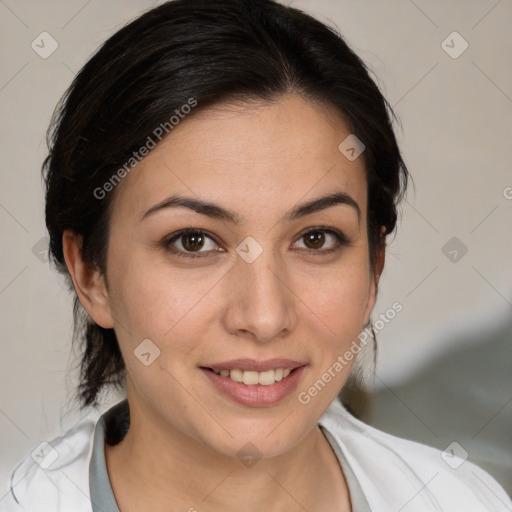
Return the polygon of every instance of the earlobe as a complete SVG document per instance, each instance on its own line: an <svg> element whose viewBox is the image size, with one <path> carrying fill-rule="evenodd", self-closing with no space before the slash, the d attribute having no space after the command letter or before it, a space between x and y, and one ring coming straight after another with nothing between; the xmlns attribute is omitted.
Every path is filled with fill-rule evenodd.
<svg viewBox="0 0 512 512"><path fill-rule="evenodd" d="M82 243L82 239L80 235L76 235L72 230L65 230L62 238L64 258L78 297L83 307L92 319L99 325L104 328L113 328L113 319L111 313L108 293L106 287L104 278L98 269L92 268L90 264L84 261L81 249Z"/></svg>

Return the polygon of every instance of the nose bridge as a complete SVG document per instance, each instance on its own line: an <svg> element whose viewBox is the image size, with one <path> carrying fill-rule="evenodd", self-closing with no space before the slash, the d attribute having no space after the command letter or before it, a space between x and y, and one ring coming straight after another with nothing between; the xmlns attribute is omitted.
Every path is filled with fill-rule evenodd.
<svg viewBox="0 0 512 512"><path fill-rule="evenodd" d="M246 331L252 333L254 339L261 342L268 341L280 336L292 329L294 320L293 307L293 295L286 284L286 269L273 249L269 241L267 245L257 242L253 237L249 237L237 247L238 257L236 261L233 276L235 297L230 306L229 323L228 328L232 331Z"/></svg>

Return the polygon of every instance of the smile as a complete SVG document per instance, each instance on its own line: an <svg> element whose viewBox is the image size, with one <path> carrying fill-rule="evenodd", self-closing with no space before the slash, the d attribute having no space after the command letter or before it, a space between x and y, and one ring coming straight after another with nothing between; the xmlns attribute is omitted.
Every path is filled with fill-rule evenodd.
<svg viewBox="0 0 512 512"><path fill-rule="evenodd" d="M226 369L222 370L212 370L215 374L230 378L231 380L251 386L257 385L258 384L266 386L271 385L282 380L287 377L291 373L292 369L276 368L278 369L272 369L260 372L254 371L237 369L229 370Z"/></svg>
<svg viewBox="0 0 512 512"><path fill-rule="evenodd" d="M240 404L253 407L262 407L276 405L287 396L291 395L296 388L303 372L306 368L307 364L283 359L263 362L257 362L246 360L240 360L209 366L203 366L199 368L213 386L214 390L222 396Z"/></svg>

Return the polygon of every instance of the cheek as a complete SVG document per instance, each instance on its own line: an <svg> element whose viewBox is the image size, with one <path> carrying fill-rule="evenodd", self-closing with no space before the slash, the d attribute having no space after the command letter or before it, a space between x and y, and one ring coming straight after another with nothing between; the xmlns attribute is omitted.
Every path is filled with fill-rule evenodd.
<svg viewBox="0 0 512 512"><path fill-rule="evenodd" d="M352 263L344 265L311 279L304 279L298 296L302 299L305 305L311 312L311 318L317 317L317 323L324 333L332 336L339 341L344 340L349 336L358 335L362 329L364 313L369 299L370 281L370 276L367 265L358 260Z"/></svg>
<svg viewBox="0 0 512 512"><path fill-rule="evenodd" d="M208 289L205 283L184 280L178 275L163 275L162 271L149 266L127 269L126 278L118 281L118 292L115 303L115 311L117 323L116 333L127 371L130 375L130 382L156 411L163 401L173 409L182 411L185 415L188 407L187 396L182 393L179 382L185 382L195 367L209 321L206 318L203 299Z"/></svg>
<svg viewBox="0 0 512 512"><path fill-rule="evenodd" d="M363 323L365 311L369 300L370 278L369 270L363 259L340 267L336 272L330 272L322 278L310 283L309 291L305 285L302 292L305 298L304 302L310 307L304 311L307 330L312 347L308 347L311 358L311 370L305 375L304 384L298 391L297 401L308 410L322 411L331 403L345 384L355 362L360 346L359 336L364 327ZM311 285L315 286L316 293L311 293Z"/></svg>
<svg viewBox="0 0 512 512"><path fill-rule="evenodd" d="M201 330L208 325L208 295L215 282L205 273L198 272L194 273L187 269L173 269L160 263L158 259L147 258L142 251L139 255L135 250L129 258L117 259L118 264L112 274L112 288L115 292L111 297L111 307L118 329L116 329L122 350L129 355L145 339L149 339L161 350L163 357L168 353L187 353L193 350L200 338Z"/></svg>

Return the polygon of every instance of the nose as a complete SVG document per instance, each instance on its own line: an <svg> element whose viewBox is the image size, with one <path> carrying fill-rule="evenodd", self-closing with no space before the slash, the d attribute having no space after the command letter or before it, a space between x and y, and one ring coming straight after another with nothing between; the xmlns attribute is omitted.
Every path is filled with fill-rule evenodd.
<svg viewBox="0 0 512 512"><path fill-rule="evenodd" d="M281 338L292 332L297 321L296 308L297 299L291 288L284 263L277 257L273 257L273 250L265 249L254 261L250 262L242 257L238 256L230 273L226 288L227 297L225 313L223 319L226 330L232 334L252 339L259 343L264 343Z"/></svg>

